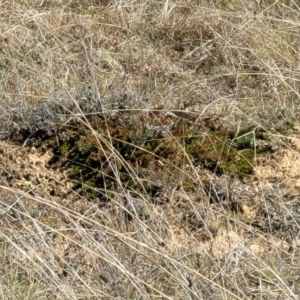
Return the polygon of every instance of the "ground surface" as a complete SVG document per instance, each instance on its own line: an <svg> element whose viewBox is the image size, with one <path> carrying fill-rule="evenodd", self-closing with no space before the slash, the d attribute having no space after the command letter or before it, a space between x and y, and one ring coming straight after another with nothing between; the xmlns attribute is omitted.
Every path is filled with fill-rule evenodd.
<svg viewBox="0 0 300 300"><path fill-rule="evenodd" d="M217 176L212 172L206 170L205 175L210 180L211 186L210 192L218 205L212 204L216 210L216 215L226 215L237 212L237 218L252 226L258 226L268 231L272 230L273 243L277 241L277 246L284 251L288 251L292 245L299 245L300 242L295 224L287 231L281 232L285 236L283 240L280 232L288 225L288 220L292 218L298 218L298 208L300 181L299 159L300 147L300 134L296 133L286 137L282 137L282 144L278 143L271 152L258 156L258 166L254 167L253 173L242 181L223 176ZM74 203L78 203L78 208L88 201L96 203L96 201L80 195L81 189L69 176L69 171L63 167L63 162L52 164L55 159L52 149L28 147L14 144L3 140L1 147L2 185L10 189L23 191L32 196L36 195L45 199L49 197L56 202L62 204L67 207L74 208ZM246 239L238 235L234 231L222 230L225 228L217 228L215 238L210 237L201 244L202 247L212 247L213 255L223 259L230 251L240 245L249 244L250 249L257 241L252 244ZM161 198L161 202L166 201L163 197L170 198L167 205L162 205L159 209L167 209L172 216L178 214L183 208L178 209L178 199L182 196L181 200L193 198L197 201L196 193L189 193L177 192L162 188L156 197ZM193 227L192 220L183 220L184 224L168 220L172 228L178 230L178 239L182 233L185 240L189 240L189 233L183 227ZM269 251L267 244L254 249L260 252ZM267 204L271 218L266 220L264 216ZM208 226L218 227L215 217ZM276 229L272 227L272 221L276 222ZM193 213L189 206L190 211L184 213ZM33 205L32 210L38 209ZM260 195L266 195L265 199ZM230 194L229 199L226 193Z"/></svg>
<svg viewBox="0 0 300 300"><path fill-rule="evenodd" d="M299 52L300 46L299 23L300 9L295 1L212 1L208 0L148 1L131 0L125 1L36 1L0 1L1 13L0 60L0 299L291 299L298 299L300 294L300 195L300 135Z"/></svg>
<svg viewBox="0 0 300 300"><path fill-rule="evenodd" d="M256 165L250 175L240 179L234 178L227 175L216 175L213 171L205 170L198 165L193 170L188 163L184 173L191 177L198 175L207 183L205 193L195 189L188 189L184 186L166 185L160 176L153 175L150 180L159 180L164 183L155 194L151 192L143 198L138 195L131 196L129 190L111 194L110 199L85 191L84 184L78 186L78 177L72 178L72 170L66 166L67 157L57 157L49 146L37 148L13 144L7 141L1 142L2 198L2 231L8 238L14 231L13 238L24 239L22 244L29 252L25 255L32 264L36 259L30 255L39 253L41 261L49 259L49 252L43 253L38 240L32 241L33 236L38 237L40 230L50 229L51 252L65 261L49 266L68 278L66 269L70 267L66 260L72 260L77 264L98 265L95 261L88 263L90 258L82 253L82 239L74 236L68 228L90 228L89 238L93 237L93 242L98 241L95 236L108 230L109 235L128 235L135 240L141 241L136 235L142 234L144 225L154 236L158 249L161 253L167 252L186 253L199 259L199 255L208 262L208 258L214 261L223 261L230 265L244 259L248 260L250 255L261 261L259 265L264 264L263 257L272 257L275 253L281 257L293 257L288 266L297 266L300 245L298 225L299 219L299 167L298 163L300 134L294 133L287 136L276 137L276 145L271 138L263 140L273 149L257 155ZM108 284L114 286L114 280L101 271L99 276ZM145 169L154 172L155 166L148 165ZM80 278L86 278L85 271L80 274ZM35 228L37 222L42 228ZM101 265L100 269L110 269ZM79 273L79 265L74 271ZM293 273L292 278L299 278ZM66 230L62 235L57 233Z"/></svg>

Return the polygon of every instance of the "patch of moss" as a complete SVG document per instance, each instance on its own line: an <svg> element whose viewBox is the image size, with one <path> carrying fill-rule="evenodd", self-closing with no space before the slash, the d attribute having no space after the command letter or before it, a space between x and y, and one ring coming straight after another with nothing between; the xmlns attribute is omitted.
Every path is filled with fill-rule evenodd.
<svg viewBox="0 0 300 300"><path fill-rule="evenodd" d="M247 175L251 173L254 165L255 153L254 149L239 150L242 145L242 149L251 142L247 140L239 145L227 142L226 141L226 135L222 132L214 132L202 139L194 140L186 146L186 152L189 156L192 162L201 164L208 169L222 173L228 172Z"/></svg>
<svg viewBox="0 0 300 300"><path fill-rule="evenodd" d="M235 152L233 156L229 158L225 164L224 163L223 170L225 172L229 172L238 175L238 176L251 174L255 165L255 151L252 149L245 149L247 150L235 151Z"/></svg>
<svg viewBox="0 0 300 300"><path fill-rule="evenodd" d="M241 150L244 149L253 149L255 145L255 138L253 133L251 133L237 138L235 139L235 143L237 147L237 149Z"/></svg>
<svg viewBox="0 0 300 300"><path fill-rule="evenodd" d="M67 156L70 149L70 145L68 141L66 141L62 143L59 147L59 151L60 155L64 157Z"/></svg>
<svg viewBox="0 0 300 300"><path fill-rule="evenodd" d="M157 138L151 131L140 128L136 128L136 124L129 122L126 115L113 122L99 118L93 118L90 123L94 130L98 132L100 136L96 137L83 124L70 128L64 128L63 133L51 138L45 144L52 149L57 159L51 163L58 163L63 167L69 170L70 177L78 182L77 187L92 195L97 195L99 190L113 190L121 182L125 187L137 189L139 184L141 189L145 188L141 180L137 180L131 175L133 170L143 180L154 182L165 180L169 183L175 183L189 190L194 190L194 183L189 179L178 179L177 170L190 162L218 173L230 173L241 176L251 173L255 164L255 153L253 145L253 129L241 130L239 134L222 129L212 131L208 128L192 126L187 123L178 122L173 128L170 136ZM152 191L151 183L147 190Z"/></svg>

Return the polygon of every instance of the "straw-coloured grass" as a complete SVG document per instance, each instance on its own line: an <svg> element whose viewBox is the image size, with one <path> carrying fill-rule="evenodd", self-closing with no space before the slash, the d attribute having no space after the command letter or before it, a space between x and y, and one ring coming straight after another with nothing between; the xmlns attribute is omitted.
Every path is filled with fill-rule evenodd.
<svg viewBox="0 0 300 300"><path fill-rule="evenodd" d="M298 299L300 290L299 277L299 150L299 19L300 9L296 1L211 1L207 0L163 1L74 1L1 1L0 74L1 174L0 225L0 276L1 298L7 299Z"/></svg>

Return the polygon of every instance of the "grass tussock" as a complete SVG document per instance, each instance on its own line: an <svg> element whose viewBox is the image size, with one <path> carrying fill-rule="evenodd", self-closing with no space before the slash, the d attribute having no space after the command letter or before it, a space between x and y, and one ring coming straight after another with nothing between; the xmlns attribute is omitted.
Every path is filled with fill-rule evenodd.
<svg viewBox="0 0 300 300"><path fill-rule="evenodd" d="M0 206L0 290L2 299L298 299L300 291L299 245L299 141L299 19L300 9L295 1L211 1L207 0L171 1L75 1L20 0L16 1L1 1L0 70L0 136L1 193Z"/></svg>

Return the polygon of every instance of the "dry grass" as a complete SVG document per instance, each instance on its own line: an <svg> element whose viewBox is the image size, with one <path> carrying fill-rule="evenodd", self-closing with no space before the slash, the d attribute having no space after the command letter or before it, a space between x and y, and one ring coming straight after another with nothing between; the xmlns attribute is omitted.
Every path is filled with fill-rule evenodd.
<svg viewBox="0 0 300 300"><path fill-rule="evenodd" d="M0 299L298 299L300 291L299 244L299 214L298 147L283 135L294 134L298 140L300 60L299 7L296 1L201 0L157 1L130 0L126 1L78 1L19 0L15 1L1 1L0 73L1 117L1 137L19 142L17 146L1 144L0 287ZM193 160L187 150L184 136L192 135L216 143L210 135L220 127L226 133L236 132L229 142L232 148L237 142L240 129L246 130L243 136L256 136L261 129L264 133L262 141L268 151L255 154L253 174L241 178L240 174L214 172L205 159ZM91 143L105 161L92 164L90 171L106 174L101 186L87 186L87 174L82 173L82 179L69 177L70 157L80 163L77 153L63 157L62 143L78 136L83 149ZM151 131L156 125L161 129L155 138L165 140L173 156L165 153L160 145L153 150L140 141L147 130ZM150 154L151 161L146 164L141 157L134 162L122 145ZM61 152L51 149L50 143L36 150L36 141L42 144L46 138L57 143ZM170 111L188 111L188 118L173 120ZM123 140L125 128L132 128L129 139ZM227 136L220 140L228 147ZM286 161L281 170L279 166L282 158ZM116 125L112 132L111 122Z"/></svg>

